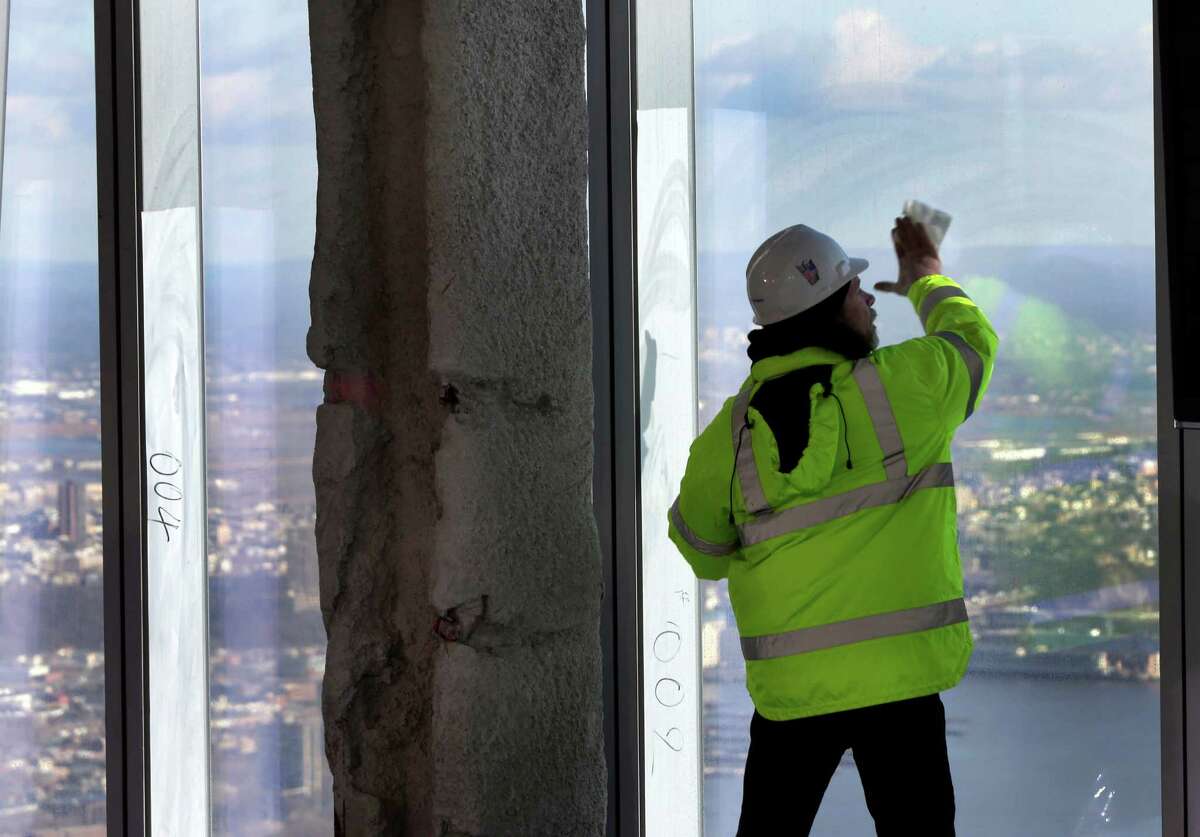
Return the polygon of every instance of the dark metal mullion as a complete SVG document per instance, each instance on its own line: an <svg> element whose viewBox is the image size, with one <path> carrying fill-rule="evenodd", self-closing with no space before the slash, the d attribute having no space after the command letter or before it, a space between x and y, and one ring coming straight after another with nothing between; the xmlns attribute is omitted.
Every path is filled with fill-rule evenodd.
<svg viewBox="0 0 1200 837"><path fill-rule="evenodd" d="M619 829L623 837L640 837L644 832L643 737L642 584L640 466L639 340L636 282L636 29L635 0L610 0L608 22L610 250L614 458L614 548L616 579L617 646L620 754L619 779Z"/></svg>
<svg viewBox="0 0 1200 837"><path fill-rule="evenodd" d="M140 836L147 833L149 798L148 684L146 663L145 540L142 467L143 437L140 268L140 116L138 80L137 0L96 0L94 7L96 62L98 245L100 308L103 498L105 676L108 833Z"/></svg>
<svg viewBox="0 0 1200 837"><path fill-rule="evenodd" d="M592 305L594 422L593 505L600 542L604 591L601 613L602 687L607 788L607 835L617 836L620 806L619 763L620 748L617 691L618 670L617 649L616 576L613 554L614 533L613 524L613 398L612 359L609 191L607 0L587 0L586 13L587 92L589 125L588 184L589 208L589 267Z"/></svg>
<svg viewBox="0 0 1200 837"><path fill-rule="evenodd" d="M640 576L640 438L637 390L638 374L636 288L634 278L634 206L633 33L631 0L588 0L589 188L589 221L594 335L595 449L594 501L605 562L606 597L601 629L604 658L605 735L609 777L609 834L633 837L642 833L641 581Z"/></svg>
<svg viewBox="0 0 1200 837"><path fill-rule="evenodd" d="M1154 60L1154 114L1156 218L1156 287L1159 491L1159 539L1161 691L1160 713L1162 829L1164 837L1183 837L1198 830L1189 815L1188 797L1198 772L1187 768L1200 749L1199 713L1187 711L1200 689L1188 689L1189 680L1200 676L1200 620L1188 612L1187 602L1200 600L1200 574L1186 571L1190 554L1200 554L1200 540L1186 523L1200 514L1200 432L1180 429L1175 422L1181 395L1175 388L1175 350L1185 345L1177 331L1188 319L1188 294L1180 293L1182 276L1193 282L1194 265L1188 264L1194 232L1187 221L1196 215L1195 153L1188 148L1196 130L1187 123L1200 109L1183 71L1190 63L1195 14L1179 3L1157 0L1153 3Z"/></svg>

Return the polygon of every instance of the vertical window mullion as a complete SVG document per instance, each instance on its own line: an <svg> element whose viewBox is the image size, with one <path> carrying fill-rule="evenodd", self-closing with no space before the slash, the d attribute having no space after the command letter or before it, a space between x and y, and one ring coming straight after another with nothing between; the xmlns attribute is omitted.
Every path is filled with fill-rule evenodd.
<svg viewBox="0 0 1200 837"><path fill-rule="evenodd" d="M209 831L207 583L202 285L198 6L196 0L142 0L138 9L141 115L141 267L144 431L143 468L145 511L148 702L150 764L163 766L150 772L150 833L205 836Z"/></svg>
<svg viewBox="0 0 1200 837"><path fill-rule="evenodd" d="M115 522L103 527L107 805L109 833L135 835L148 833L148 760L145 646L145 561L141 470L142 398L139 285L139 241L137 216L140 200L136 22L136 0L96 0L94 7L96 80L99 298L100 306L103 520Z"/></svg>
<svg viewBox="0 0 1200 837"><path fill-rule="evenodd" d="M1194 132L1188 114L1196 110L1196 98L1186 80L1196 16L1179 5L1158 1L1154 3L1155 176L1157 269L1157 366L1160 478L1159 551L1161 558L1161 644L1162 648L1161 749L1163 837L1179 837L1190 833L1187 803L1196 781L1187 769L1197 750L1191 745L1197 734L1195 698L1186 688L1195 656L1196 616L1189 620L1187 610L1190 589L1195 589L1195 573L1187 573L1188 552L1195 552L1197 538L1189 533L1187 521L1195 518L1196 490L1200 461L1196 455L1198 406L1191 360L1196 345L1188 325L1197 315L1189 261L1194 262L1194 246L1190 241L1188 221L1196 214L1194 156Z"/></svg>
<svg viewBox="0 0 1200 837"><path fill-rule="evenodd" d="M699 584L667 536L667 513L678 493L697 421L695 316L696 290L693 129L692 12L690 0L673 0L668 3L638 4L634 63L636 130L634 177L635 331L639 387L640 474L639 479L642 686L644 814L646 834L701 833L702 755Z"/></svg>

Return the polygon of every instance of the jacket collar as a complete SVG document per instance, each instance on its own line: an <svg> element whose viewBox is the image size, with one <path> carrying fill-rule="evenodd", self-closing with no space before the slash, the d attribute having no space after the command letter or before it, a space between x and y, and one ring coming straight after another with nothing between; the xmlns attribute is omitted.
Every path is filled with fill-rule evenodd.
<svg viewBox="0 0 1200 837"><path fill-rule="evenodd" d="M757 383L786 374L797 369L817 365L836 365L844 362L848 359L840 353L820 347L806 347L806 348L784 355L766 357L754 362L751 367L751 379Z"/></svg>

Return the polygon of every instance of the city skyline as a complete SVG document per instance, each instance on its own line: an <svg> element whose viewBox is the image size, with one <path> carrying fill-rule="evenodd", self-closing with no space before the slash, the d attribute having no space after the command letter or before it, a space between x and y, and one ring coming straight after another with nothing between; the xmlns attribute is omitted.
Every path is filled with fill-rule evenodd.
<svg viewBox="0 0 1200 837"><path fill-rule="evenodd" d="M701 421L741 380L748 315L741 272L749 252L773 229L800 221L820 227L872 261L866 280L893 278L887 232L904 199L921 197L954 215L944 252L947 266L994 315L1004 337L998 376L958 447L963 560L978 649L973 674L1019 685L1076 679L1090 688L1146 687L1142 704L1157 680L1157 594L1153 286L1153 184L1148 3L1089 4L987 3L907 17L855 3L741 4L695 3L695 166ZM332 796L322 747L320 705L323 645L313 525L311 442L322 377L304 355L316 172L306 4L289 0L244 5L218 0L201 4L207 371L210 699L214 830L225 833L327 834ZM0 727L10 744L0 768L0 831L104 822L101 496L94 125L91 8L52 1L14 4L0 229L0 312L0 361L0 625L9 625L0 654ZM709 655L703 669L706 774L733 776L744 755L736 629L720 586L705 586L702 625ZM880 321L889 342L916 333L915 319L904 300L880 299ZM952 731L989 752L1003 743L980 716L954 718ZM1020 689L979 698L1020 702ZM1124 304L1106 309L1095 300L1114 295Z"/></svg>
<svg viewBox="0 0 1200 837"><path fill-rule="evenodd" d="M1085 602L1091 616L1037 617L1031 606L1065 599L1072 589L1034 589L996 579L996 547L1015 547L1008 534L1021 513L1034 516L1068 503L1057 525L1077 534L1127 505L1137 524L1115 528L1137 533L1127 548L1111 533L1104 538L1123 565L1152 571L1156 502L1153 435L1129 434L1128 427L1154 421L1125 414L1078 414L1072 404L1081 399L1093 407L1112 393L1112 371L1128 365L1121 357L1136 345L1147 344L1151 353L1135 364L1149 387L1126 380L1124 391L1140 398L1152 392L1152 335L1137 318L1092 348L1098 375L1074 375L1056 398L1047 397L1049 380L999 374L975 423L1008 414L1025 421L1041 413L1066 424L1054 442L1031 448L1028 439L973 433L959 449L963 550L970 606L977 628L977 667L1012 676L1077 676L1109 680L1154 678L1153 649L1129 644L1128 637L1155 640L1157 623L1137 615L1155 612L1154 596L1140 602L1101 601L1106 608L1123 605L1113 616ZM268 706L270 692L240 690L239 681L258 679L281 649L303 661L320 655L320 634L312 568L289 560L299 534L311 532L311 482L306 455L313 409L320 399L321 373L301 365L300 352L259 351L220 371L211 363L207 394L210 426L223 429L210 436L210 548L218 559L210 563L214 603L254 617L241 623L240 636L255 638L239 643L218 618L213 624L213 717L243 718L247 707ZM31 503L44 511L39 537L55 555L55 572L74 573L59 535L57 517L63 483L76 480L90 496L92 584L99 583L99 526L98 368L90 363L66 364L51 387L17 379L0 382L7 432L0 445L5 487L20 485ZM735 388L747 363L742 340L725 341L721 321L704 319L713 329L700 331L701 411L711 409L711 393ZM308 662L290 670L303 676L279 681L277 693L302 712L305 702L313 712L320 667ZM23 426L48 430L41 438L90 449L65 458L12 447ZM245 656L255 647L268 650L286 613L307 612L313 629L263 657ZM238 745L221 744L245 738L214 727L214 755L283 776ZM276 728L282 709L261 714L257 733L265 741L282 741ZM1123 577L1102 577L1083 588L1100 596L1129 582ZM46 648L38 661L28 654L24 673L60 658L73 667L75 656L55 657L58 649ZM55 428L90 428L91 439L55 436ZM6 536L5 567L25 551ZM284 448L275 447L282 437L261 436L264 427L287 428ZM707 612L725 619L727 636L735 636L724 604ZM731 322L741 316L728 304L701 309L723 312ZM1002 326L1007 342L1021 319L1009 317ZM259 580L259 586L236 587L237 577ZM6 519L12 520L13 502L6 499ZM308 544L303 561L316 562ZM1088 553L1072 559L1088 567ZM1031 384L1043 397L1029 400ZM270 367L286 360L289 371Z"/></svg>

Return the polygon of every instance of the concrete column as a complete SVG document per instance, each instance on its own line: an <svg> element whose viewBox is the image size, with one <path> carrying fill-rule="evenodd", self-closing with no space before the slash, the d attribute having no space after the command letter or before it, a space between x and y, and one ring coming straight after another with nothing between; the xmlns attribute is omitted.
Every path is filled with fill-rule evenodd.
<svg viewBox="0 0 1200 837"><path fill-rule="evenodd" d="M600 556L591 505L592 415L589 288L587 271L584 34L581 4L554 0L310 0L310 20L319 171L317 234L311 288L310 358L326 371L326 402L319 408L314 470L322 608L329 640L324 696L327 752L334 777L338 834L563 835L603 833L606 796L599 654Z"/></svg>

